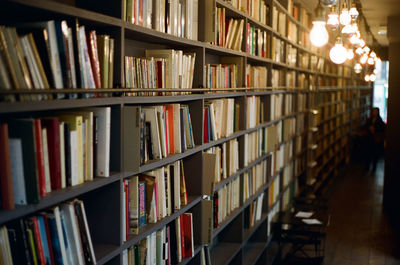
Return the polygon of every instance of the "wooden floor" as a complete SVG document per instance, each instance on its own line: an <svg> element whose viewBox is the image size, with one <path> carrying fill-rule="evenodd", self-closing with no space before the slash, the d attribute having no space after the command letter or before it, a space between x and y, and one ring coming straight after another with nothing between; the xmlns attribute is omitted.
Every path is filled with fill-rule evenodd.
<svg viewBox="0 0 400 265"><path fill-rule="evenodd" d="M329 208L331 215L331 224L328 230L326 247L324 265L389 265L400 264L400 238L395 235L382 209L383 181L383 161L379 165L375 174L368 173L360 166L351 166L342 177L337 177L332 185L328 187Z"/></svg>

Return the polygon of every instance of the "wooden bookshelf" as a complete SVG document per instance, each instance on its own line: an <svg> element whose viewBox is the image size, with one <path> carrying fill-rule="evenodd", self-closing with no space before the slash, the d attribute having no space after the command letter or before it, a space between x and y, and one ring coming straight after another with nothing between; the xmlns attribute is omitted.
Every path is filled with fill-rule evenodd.
<svg viewBox="0 0 400 265"><path fill-rule="evenodd" d="M11 221L25 218L77 197L85 202L91 235L98 264L122 265L124 251L156 231L171 223L182 214L188 212L193 213L194 242L193 257L184 259L180 264L201 265L201 255L204 245L199 235L207 228L202 220L204 214L202 208L205 191L201 181L207 177L202 167L204 163L202 156L207 150L235 139L239 141L239 170L214 185L213 192L216 192L236 178L240 178L241 191L240 205L230 213L218 227L214 228L209 246L212 265L239 264L273 264L279 254L278 247L272 235L268 233L272 212L288 208L293 198L284 199L286 193L297 195L308 186L317 192L332 176L337 175L338 168L349 160L349 150L350 135L356 131L368 115L371 104L371 88L365 86L361 78L353 73L351 65L337 66L329 61L327 50L322 49L316 50L303 46L300 41L300 32L309 33L309 28L292 16L283 2L275 0L264 0L269 8L267 24L262 23L245 12L237 9L224 0L215 0L215 7L226 8L226 17L241 19L258 29L265 31L271 38L275 37L284 42L283 60L279 62L272 59L271 50L263 57L214 45L204 41L187 39L129 23L124 20L124 1L102 1L3 0L0 5L0 24L10 26L20 22L31 22L51 20L65 20L72 25L76 18L80 24L115 38L114 84L112 89L102 89L90 91L99 95L93 98L61 99L34 101L0 102L0 121L18 118L51 116L56 111L84 109L90 107L111 107L111 127L110 176L105 178L99 177L79 185L54 191L41 198L38 204L22 206L10 211L0 210L0 225L7 225ZM151 106L174 103L189 105L193 128L195 147L162 159L149 161L133 170L125 162L124 152L129 140L122 137L126 125L123 121L124 113L129 106ZM179 160L184 161L188 199L188 203L154 224L148 224L136 235L132 235L126 241L123 237L123 180L173 163ZM124 56L143 57L146 49L173 49L196 54L192 89L182 89L189 95L159 96L127 96L132 92L147 89L125 90ZM220 62L221 57L242 57L244 66L239 71L244 78L247 64L254 66L264 66L268 68L267 86L258 88L246 88L245 77L237 87L217 90L207 89L205 64ZM240 104L240 129L227 137L206 143L202 134L204 123L203 110L207 100L233 98ZM297 131L286 140L281 139L272 152L264 152L245 166L243 150L245 136L279 124L283 125L284 121L304 114L303 131ZM276 118L264 118L256 126L246 129L246 99L252 96L259 97L265 105L265 114L269 113L269 106L276 103L271 98L275 95L294 98L290 107L283 101L278 107L283 114ZM247 199L243 200L244 175L264 160L267 164L266 182ZM286 21L291 21L297 28L297 43L272 28L273 7L286 15ZM245 227L245 211L263 193L261 218L250 228ZM287 145L289 152L282 166L275 168L275 153ZM283 71L283 86L272 86L272 70ZM297 51L296 64L288 65L286 45L290 45ZM0 91L0 96L7 95L38 94L38 91ZM270 191L274 189L275 181L280 181L275 200L270 206ZM308 55L308 67L299 67L300 52ZM287 84L287 74L290 70L295 72L294 86ZM80 89L56 91L84 95L90 92ZM199 0L199 14L205 13L203 1ZM246 27L240 47L246 47ZM303 96L305 108L298 106L298 99ZM205 23L204 18L199 16L199 30ZM304 74L304 86L300 87L300 74ZM313 65L312 56L322 65ZM289 113L284 113L285 107L289 107ZM44 90L43 94L56 93ZM296 144L300 144L300 150L296 150Z"/></svg>

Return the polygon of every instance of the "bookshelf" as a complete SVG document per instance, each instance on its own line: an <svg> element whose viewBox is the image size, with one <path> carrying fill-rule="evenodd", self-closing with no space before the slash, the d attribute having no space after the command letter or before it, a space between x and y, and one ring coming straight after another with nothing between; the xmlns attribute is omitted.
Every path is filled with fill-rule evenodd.
<svg viewBox="0 0 400 265"><path fill-rule="evenodd" d="M266 23L247 12L239 10L227 1L198 1L198 40L179 37L125 21L125 1L98 1L4 0L0 5L0 24L10 26L22 22L64 20L72 26L76 18L83 25L102 34L108 34L115 39L113 79L113 88L92 90L67 88L60 90L0 90L0 95L78 94L80 98L32 101L0 102L0 122L21 118L41 118L67 111L71 112L96 107L109 107L111 113L109 177L97 177L81 184L52 191L40 198L38 203L18 206L13 210L0 210L0 225L7 225L13 221L32 216L61 203L77 198L84 201L97 264L124 264L126 251L153 233L173 224L182 214L191 213L193 217L193 257L184 258L179 264L201 264L202 254L207 244L212 264L273 264L278 252L270 227L270 221L276 212L289 208L292 198L310 187L316 192L333 176L341 165L349 160L350 136L367 117L371 103L371 88L364 86L362 79L351 71L351 65L337 66L329 62L326 49L314 50L307 42L310 22L309 13L296 3L298 15L294 15L292 2L272 0L263 1L266 6ZM124 180L173 164L182 160L184 167L188 202L156 222L145 225L137 234L124 237ZM128 148L139 141L129 136L132 108L152 107L170 104L181 104L189 107L195 147L141 164L136 151ZM145 57L145 49L172 49L196 54L192 88L158 89L126 88L125 57ZM209 12L206 2L212 6L225 9L226 20L232 18L244 21L244 25L263 31L267 37L266 49L261 56L246 52L247 30L244 26L239 51L211 44L204 39L205 12ZM209 141L204 141L204 109L211 101L233 98L238 110L238 128L229 135ZM210 179L206 171L208 165L204 155L212 148L220 147L232 140L238 141L238 170L213 184L211 191L207 189ZM235 179L239 181L239 203L227 212L222 220L212 227L205 225L213 206L204 195L212 197L222 189L227 189ZM237 84L235 88L212 89L207 87L205 65L210 64L228 64L227 57L232 58L238 69ZM247 85L246 65L267 68L266 86L255 88ZM261 147L257 149L252 160L244 152L250 143L250 135L255 135ZM248 99L253 97L261 102L258 114L250 115ZM272 43L275 38L280 43L279 60L274 57ZM177 95L151 95L129 96L133 93L145 94L149 92L164 92ZM261 208L258 218L249 220L257 202ZM250 187L250 178L262 178L258 186ZM211 228L210 242L205 242L203 236ZM277 13L279 17L280 28L273 22ZM256 116L254 124L246 125ZM245 194L246 184L249 192Z"/></svg>

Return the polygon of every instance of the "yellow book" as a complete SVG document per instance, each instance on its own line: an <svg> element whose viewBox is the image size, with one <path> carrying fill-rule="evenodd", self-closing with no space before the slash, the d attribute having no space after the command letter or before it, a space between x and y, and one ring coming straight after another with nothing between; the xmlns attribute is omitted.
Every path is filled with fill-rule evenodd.
<svg viewBox="0 0 400 265"><path fill-rule="evenodd" d="M72 160L76 161L77 165L77 184L81 184L84 183L84 168L83 164L84 160L83 155L83 130L82 125L83 121L83 117L79 115L67 114L62 114L59 116L59 120L69 124L71 132L74 131L76 132L76 153L73 152L73 148L71 148L71 157L75 156L76 159L71 159L71 164L73 167Z"/></svg>

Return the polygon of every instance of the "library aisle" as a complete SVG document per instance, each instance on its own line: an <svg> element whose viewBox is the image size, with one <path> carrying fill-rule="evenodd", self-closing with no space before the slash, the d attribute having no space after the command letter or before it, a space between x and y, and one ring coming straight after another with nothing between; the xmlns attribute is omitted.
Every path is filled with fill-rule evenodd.
<svg viewBox="0 0 400 265"><path fill-rule="evenodd" d="M382 210L383 186L384 163L380 161L375 174L365 172L361 166L350 166L343 177L339 177L334 180L334 184L329 189L329 208L332 215L331 224L328 230L324 265L391 265L400 264L400 249L395 247L400 245L396 236Z"/></svg>

